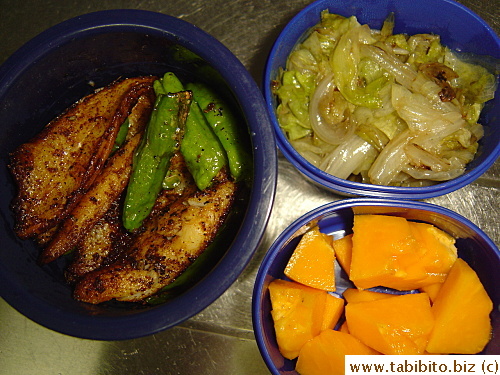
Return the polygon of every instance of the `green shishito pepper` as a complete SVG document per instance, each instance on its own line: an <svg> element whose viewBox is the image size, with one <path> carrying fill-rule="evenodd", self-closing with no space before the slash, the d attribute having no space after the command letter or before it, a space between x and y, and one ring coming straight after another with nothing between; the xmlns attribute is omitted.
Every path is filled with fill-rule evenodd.
<svg viewBox="0 0 500 375"><path fill-rule="evenodd" d="M241 126L239 127L240 122L235 114L223 98L210 87L205 84L196 82L186 84L186 89L192 91L194 100L202 110L204 116L221 143L227 154L230 172L234 179L238 181L249 176L252 163L251 158L243 142L244 139Z"/></svg>
<svg viewBox="0 0 500 375"><path fill-rule="evenodd" d="M180 146L180 150L185 160L187 166L198 188L203 190L210 186L213 179L217 174L221 168L228 164L227 155L218 138L207 121L199 106L193 100L186 121L184 136ZM176 92L186 90L181 82L173 73L170 72L165 74L161 81L164 92Z"/></svg>
<svg viewBox="0 0 500 375"><path fill-rule="evenodd" d="M191 101L191 92L186 91L174 93L162 94L158 96L142 140L134 157L132 171L125 198L123 217L123 225L130 231L138 228L151 211L153 206L162 187L162 183L168 168L171 157L177 151L184 132L185 124Z"/></svg>
<svg viewBox="0 0 500 375"><path fill-rule="evenodd" d="M115 151L125 142L128 132L130 124L130 121L128 117L127 117L120 127L119 131L115 140L115 143L113 147L113 151Z"/></svg>

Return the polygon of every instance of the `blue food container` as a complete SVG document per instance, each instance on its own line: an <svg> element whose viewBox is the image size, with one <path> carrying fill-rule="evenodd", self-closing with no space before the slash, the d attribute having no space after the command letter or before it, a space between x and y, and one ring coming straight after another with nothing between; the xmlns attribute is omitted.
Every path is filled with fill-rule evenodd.
<svg viewBox="0 0 500 375"><path fill-rule="evenodd" d="M174 326L203 310L222 294L237 278L249 262L260 242L267 224L275 192L277 165L276 146L273 132L260 90L248 72L236 57L217 40L195 26L184 21L164 14L135 10L112 10L83 15L54 26L34 38L12 55L0 68L0 112L2 137L0 141L1 165L0 221L2 244L0 248L0 295L17 310L34 321L48 328L69 335L88 339L109 340L131 339L152 334ZM31 241L21 241L13 232L14 218L9 206L16 192L13 180L7 168L9 153L36 134L59 113L82 97L122 76L161 75L168 71L174 71L181 79L198 80L215 85L232 101L246 128L255 168L247 202L230 233L210 267L197 274L195 282L173 298L160 305L119 304L107 303L93 306L72 299L72 289L64 280L64 260L59 260L41 268L36 262L40 249Z"/></svg>
<svg viewBox="0 0 500 375"><path fill-rule="evenodd" d="M466 218L448 209L430 203L407 200L399 200L375 198L357 198L338 201L320 206L298 218L280 234L270 248L262 262L257 275L253 293L252 312L254 331L259 349L266 364L273 375L296 375L295 362L284 358L280 353L277 344L272 317L268 286L275 278L288 280L284 274L285 267L303 233L312 226L319 225L320 232L332 234L336 239L352 232L354 214L379 214L399 216L411 220L432 224L456 238L456 245L459 257L464 259L476 272L493 302L494 307L491 316L494 335L482 354L500 354L500 288L500 251L493 241L480 229ZM342 293L346 288L354 286L345 277L339 276L336 281L338 293Z"/></svg>
<svg viewBox="0 0 500 375"><path fill-rule="evenodd" d="M320 22L320 12L325 10L348 17L354 15L360 23L379 29L390 12L395 12L395 33L405 33L411 35L419 33L434 33L440 35L443 44L455 51L487 56L500 60L500 38L480 17L466 7L452 0L383 0L379 1L363 0L344 1L340 0L318 0L306 7L289 22L279 35L268 57L263 80L263 90L267 108L270 113L276 136L278 147L287 159L309 180L318 185L341 195L354 196L364 196L405 199L425 199L450 193L472 182L484 173L500 157L500 95L497 88L496 98L489 102L483 111L480 121L486 131L475 159L468 165L464 174L454 179L426 187L405 187L385 186L353 182L333 176L317 168L300 155L292 146L279 125L275 112L277 105L276 98L272 91L272 83L278 76L279 69L285 67L287 58L298 42L300 42L309 29ZM491 62L492 67L498 75L498 62Z"/></svg>

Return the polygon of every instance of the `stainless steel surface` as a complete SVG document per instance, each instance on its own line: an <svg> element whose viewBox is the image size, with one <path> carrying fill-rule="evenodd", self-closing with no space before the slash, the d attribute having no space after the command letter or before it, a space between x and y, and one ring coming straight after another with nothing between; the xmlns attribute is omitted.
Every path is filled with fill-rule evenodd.
<svg viewBox="0 0 500 375"><path fill-rule="evenodd" d="M179 374L256 375L269 373L260 355L253 336L251 316L251 293L259 264L267 249L279 233L298 216L324 203L342 198L320 189L305 181L280 154L279 161L279 179L276 199L269 225L262 243L252 262L231 288L213 304L196 316L177 327L152 336L133 340L106 342L77 339L51 331L27 319L0 298L0 375L35 374L107 375L122 374ZM220 40L239 58L260 85L265 60L274 40L289 19L311 1L307 0L190 0L136 0L80 1L0 0L0 64L24 43L45 29L68 18L95 10L122 8L138 8L166 13L193 23ZM500 208L500 161L497 161L478 181L453 193L426 201L449 208L465 216L484 230L496 244L500 244L499 212ZM480 15L500 34L500 2L496 0L459 0ZM295 209L290 211L292 201Z"/></svg>

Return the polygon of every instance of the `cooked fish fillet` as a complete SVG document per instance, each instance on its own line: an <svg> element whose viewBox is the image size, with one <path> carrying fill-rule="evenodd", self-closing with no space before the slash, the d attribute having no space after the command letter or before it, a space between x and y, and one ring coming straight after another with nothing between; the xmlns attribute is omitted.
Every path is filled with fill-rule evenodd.
<svg viewBox="0 0 500 375"><path fill-rule="evenodd" d="M127 134L125 140L127 142L138 133L142 134L149 119L154 103L154 95L142 95L138 100L128 117L129 121ZM63 224L64 221L42 233L36 236L37 243L43 247L47 245ZM124 178L128 178L128 173L121 176ZM71 215L65 221L72 219ZM129 145L122 147L131 147ZM108 199L112 199L111 195Z"/></svg>
<svg viewBox="0 0 500 375"><path fill-rule="evenodd" d="M85 193L71 212L70 216L63 223L46 247L42 251L39 258L40 264L46 264L56 259L60 256L71 250L82 240L84 236L110 208L113 203L121 194L127 185L132 169L132 164L134 152L141 139L141 134L137 134L112 156L103 171L99 174L88 192Z"/></svg>
<svg viewBox="0 0 500 375"><path fill-rule="evenodd" d="M73 259L65 271L66 280L71 284L75 283L86 274L99 268L114 259L115 255L125 248L130 240L131 236L123 227L121 220L121 210L120 199L114 202L109 210L90 230L76 248L73 255Z"/></svg>
<svg viewBox="0 0 500 375"><path fill-rule="evenodd" d="M20 146L12 153L10 167L18 188L18 194L15 198L12 205L16 218L15 230L18 236L23 239L40 235L64 219L93 182L111 152L119 128L141 95L153 95L152 83L155 77L138 77L116 82L80 100L51 122L32 140Z"/></svg>
<svg viewBox="0 0 500 375"><path fill-rule="evenodd" d="M134 108L131 112L135 115L130 120L130 132L133 136L126 141L109 159L102 171L96 178L88 191L84 194L71 211L69 216L62 224L40 255L39 262L45 264L50 262L74 248L106 213L126 188L132 171L132 165L134 153L141 140L142 134L154 104L153 97L148 100L140 100L139 109Z"/></svg>
<svg viewBox="0 0 500 375"><path fill-rule="evenodd" d="M112 263L129 245L132 235L126 231L122 224L122 214L120 200L119 198L107 212L84 237L77 247L73 255L73 259L71 263L67 268L65 273L67 281L73 284L85 275L85 274L97 269L106 264ZM178 177L176 186L171 189L166 189L162 190L158 197L151 214L154 215L166 209L167 206L176 200L183 194L193 194L196 189L196 186L180 153L175 153L170 162L170 170L174 172L176 177Z"/></svg>
<svg viewBox="0 0 500 375"><path fill-rule="evenodd" d="M78 300L95 304L114 299L122 301L140 301L156 292L176 279L205 249L212 242L233 204L236 192L236 184L228 178L226 170L221 172L210 188L183 196L171 204L162 212L148 218L143 230L132 242L130 249L122 260L87 274L76 286L74 296Z"/></svg>

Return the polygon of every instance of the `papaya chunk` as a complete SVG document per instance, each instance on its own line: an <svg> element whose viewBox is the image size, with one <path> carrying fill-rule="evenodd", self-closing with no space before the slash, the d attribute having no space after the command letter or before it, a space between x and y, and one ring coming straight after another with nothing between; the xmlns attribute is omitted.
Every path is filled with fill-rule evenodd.
<svg viewBox="0 0 500 375"><path fill-rule="evenodd" d="M434 317L432 313L429 297L424 293L393 296L389 298L347 304L345 310L347 323L350 333L366 345L381 353L391 355L407 355L424 354L434 323Z"/></svg>
<svg viewBox="0 0 500 375"><path fill-rule="evenodd" d="M348 303L352 303L359 302L376 300L380 299L389 298L394 295L386 293L382 293L368 290L357 289L353 288L348 288L344 291L343 296Z"/></svg>
<svg viewBox="0 0 500 375"><path fill-rule="evenodd" d="M431 284L423 286L419 288L420 291L428 294L432 304L434 302L440 289L442 285L442 283L434 283L436 284Z"/></svg>
<svg viewBox="0 0 500 375"><path fill-rule="evenodd" d="M354 219L353 232L353 247L350 278L357 287L363 289L379 286L383 286L396 289L412 289L415 284L426 276L422 270L419 274L418 270L413 269L411 273L403 265L418 263L418 244L413 236L407 220L401 217L382 215L356 215Z"/></svg>
<svg viewBox="0 0 500 375"><path fill-rule="evenodd" d="M450 236L436 227L429 224L411 222L402 217L383 215L356 215L354 219L352 256L349 276L351 280L358 288L365 289L373 287L382 286L399 290L410 290L443 281L457 257L457 251L454 244L455 240Z"/></svg>
<svg viewBox="0 0 500 375"><path fill-rule="evenodd" d="M322 331L326 329L333 329L336 325L340 318L344 310L344 300L328 293L326 296L323 317L322 321L321 330Z"/></svg>
<svg viewBox="0 0 500 375"><path fill-rule="evenodd" d="M286 359L293 359L297 357L302 346L308 341L316 336L320 333L323 322L327 292L309 287L298 283L284 280L276 279L270 283L268 288L270 295L272 309L271 313L274 323L277 341L280 352Z"/></svg>
<svg viewBox="0 0 500 375"><path fill-rule="evenodd" d="M430 337L426 352L432 353L475 354L481 352L491 338L492 327L489 315L493 308L493 304L476 273L465 261L459 258L454 264L437 295L431 310L435 318L435 325Z"/></svg>
<svg viewBox="0 0 500 375"><path fill-rule="evenodd" d="M380 354L370 348L348 333L331 330L326 330L305 344L301 350L296 365L296 371L302 375L344 375L345 359L345 355L375 355Z"/></svg>
<svg viewBox="0 0 500 375"><path fill-rule="evenodd" d="M443 231L432 225L427 223L409 222L410 227L413 235L416 239L419 245L420 249L419 253L422 257L421 262L427 274L425 281L425 285L427 285L444 282L447 275L457 258L457 250L455 246L455 239L451 236Z"/></svg>
<svg viewBox="0 0 500 375"><path fill-rule="evenodd" d="M327 291L335 291L336 287L335 280L335 256L333 248L331 244L332 238L324 233L321 233L318 227L314 227L303 235L301 239L288 262L284 272L286 276L295 281L308 286Z"/></svg>
<svg viewBox="0 0 500 375"><path fill-rule="evenodd" d="M334 240L332 243L336 259L344 271L349 275L351 262L352 252L352 233L341 238Z"/></svg>

